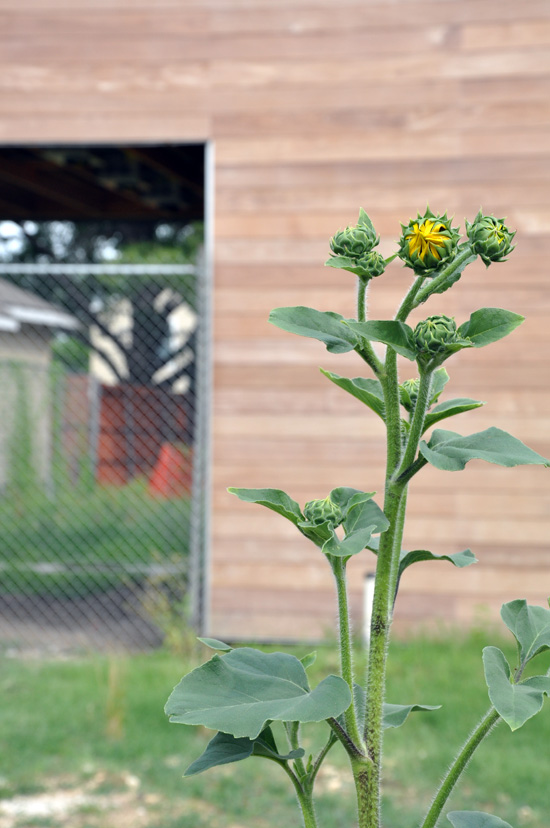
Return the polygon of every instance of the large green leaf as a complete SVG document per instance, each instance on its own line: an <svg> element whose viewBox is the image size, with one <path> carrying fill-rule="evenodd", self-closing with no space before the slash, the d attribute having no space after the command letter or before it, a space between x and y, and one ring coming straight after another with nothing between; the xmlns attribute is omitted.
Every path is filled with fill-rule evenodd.
<svg viewBox="0 0 550 828"><path fill-rule="evenodd" d="M353 333L370 341L377 341L388 345L401 355L412 361L416 360L416 352L413 337L413 331L409 326L402 322L393 320L383 321L373 320L365 322L358 322L347 320L346 325Z"/></svg>
<svg viewBox="0 0 550 828"><path fill-rule="evenodd" d="M502 651L495 647L486 647L483 651L483 660L486 680L490 699L496 710L513 731L519 728L529 719L538 713L542 706L544 694L550 692L550 677L540 676L525 681L518 684L512 684L510 667Z"/></svg>
<svg viewBox="0 0 550 828"><path fill-rule="evenodd" d="M451 823L456 828L513 828L510 824L495 816L479 811L455 811L447 813L447 817Z"/></svg>
<svg viewBox="0 0 550 828"><path fill-rule="evenodd" d="M284 653L266 653L250 648L239 648L221 656L216 655L208 662L184 677L174 689L166 704L166 712L172 722L185 724L200 725L231 734L237 738L244 737L255 740L271 720L283 721L314 722L338 716L348 708L351 702L351 694L345 681L337 676L329 676L310 691L305 670L298 658Z"/></svg>
<svg viewBox="0 0 550 828"><path fill-rule="evenodd" d="M439 430L434 431L429 442L422 441L419 448L421 453L427 461L437 468L451 471L462 470L470 459L480 459L499 465L509 467L525 464L537 464L549 466L550 462L516 438L504 431L497 428L492 427L484 431L466 436L460 435L451 431Z"/></svg>
<svg viewBox="0 0 550 828"><path fill-rule="evenodd" d="M467 411L478 408L486 403L468 398L456 398L444 402L438 405L426 415L423 431L425 431L440 421Z"/></svg>
<svg viewBox="0 0 550 828"><path fill-rule="evenodd" d="M350 328L344 324L344 319L341 315L331 312L322 312L308 307L299 306L295 307L286 307L274 309L270 314L269 321L276 326L286 331L321 341L325 344L328 351L334 353L343 353L353 350L358 344L357 338Z"/></svg>
<svg viewBox="0 0 550 828"><path fill-rule="evenodd" d="M266 507L276 512L289 520L296 525L304 519L299 504L283 491L276 489L252 489L229 487L228 492L236 495L240 500L251 503L257 503Z"/></svg>
<svg viewBox="0 0 550 828"><path fill-rule="evenodd" d="M385 418L385 410L383 392L380 382L374 379L363 378L359 377L355 378L350 378L342 377L334 373L321 369L321 372L332 382L352 395L366 405L384 420Z"/></svg>
<svg viewBox="0 0 550 828"><path fill-rule="evenodd" d="M520 648L520 659L523 664L533 658L538 654L550 648L550 609L534 605L528 605L525 599L519 599L503 605L501 609L501 616L505 624L515 637Z"/></svg>
<svg viewBox="0 0 550 828"><path fill-rule="evenodd" d="M483 308L472 313L469 320L461 325L458 329L459 336L469 338L475 348L483 347L505 337L524 321L524 316L499 308Z"/></svg>
<svg viewBox="0 0 550 828"><path fill-rule="evenodd" d="M230 734L218 732L209 743L202 755L189 766L184 773L185 777L192 776L214 767L243 760L253 755L262 756L282 761L298 758L304 756L304 750L300 748L285 755L279 753L277 749L271 728L268 726L255 740L244 737L236 738Z"/></svg>
<svg viewBox="0 0 550 828"><path fill-rule="evenodd" d="M428 712L440 709L441 705L434 706L430 705L420 705L416 704L410 705L401 705L384 703L383 708L383 715L382 726L384 729L391 728L396 728L403 725L411 712Z"/></svg>

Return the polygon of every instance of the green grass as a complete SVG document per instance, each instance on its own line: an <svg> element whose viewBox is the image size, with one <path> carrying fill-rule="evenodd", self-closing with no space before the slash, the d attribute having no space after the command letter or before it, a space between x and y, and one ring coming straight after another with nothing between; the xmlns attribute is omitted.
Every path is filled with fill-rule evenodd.
<svg viewBox="0 0 550 828"><path fill-rule="evenodd" d="M124 775L129 773L141 779L140 797L161 795L161 805L151 811L148 828L264 828L300 825L293 795L282 772L268 761L253 759L220 768L184 781L181 777L186 766L199 755L211 735L203 729L168 724L162 710L172 687L192 664L165 651L117 659L93 657L61 662L5 659L0 664L0 773L3 797L50 787L56 783L76 786L100 771L104 772L103 792L120 789ZM455 641L426 639L394 644L390 655L388 701L399 703L445 704L441 711L413 715L402 729L387 731L385 751L385 825L389 828L413 828L424 812L441 775L455 751L488 706L480 656L482 645L500 642L475 634ZM550 708L513 734L502 724L480 748L450 804L450 809L480 809L494 812L517 828L546 828L548 807L546 753L550 737ZM347 770L347 759L338 745L329 755L327 771L319 777L318 811L321 826L353 826L354 794ZM317 662L310 670L313 683L338 666L332 650L320 648ZM315 726L304 726L304 735L308 739ZM82 825L95 825L90 815ZM307 646L296 651L299 656L308 652Z"/></svg>
<svg viewBox="0 0 550 828"><path fill-rule="evenodd" d="M178 499L154 498L147 493L147 481L137 479L124 486L79 486L61 489L52 501L38 490L19 497L14 496L0 500L0 523L3 539L0 554L1 591L28 594L45 593L70 597L109 588L129 578L141 579L138 570L149 564L180 562L185 560L189 545L189 502ZM125 566L130 568L129 574L124 573Z"/></svg>

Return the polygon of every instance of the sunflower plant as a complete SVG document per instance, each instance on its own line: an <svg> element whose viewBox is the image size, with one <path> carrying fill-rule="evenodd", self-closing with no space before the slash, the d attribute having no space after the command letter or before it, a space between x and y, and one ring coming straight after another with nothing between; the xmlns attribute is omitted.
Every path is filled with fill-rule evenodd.
<svg viewBox="0 0 550 828"><path fill-rule="evenodd" d="M397 252L385 260L375 249L380 240L368 215L361 209L357 224L337 233L331 241L328 266L350 272L357 277L357 316L352 319L306 307L280 307L271 313L270 322L283 330L320 341L332 353L354 352L371 376L349 378L323 370L325 377L384 421L386 429L386 474L382 505L374 500L375 493L342 486L302 505L281 489L230 489L240 500L273 510L316 546L334 575L338 613L339 675L330 675L311 688L307 673L315 656L296 657L282 652L268 653L249 647L234 647L214 639L200 639L217 652L208 662L184 677L171 694L165 709L172 722L199 725L217 731L201 756L186 771L189 776L223 764L258 756L279 766L294 787L305 828L318 828L314 799L316 776L329 751L339 742L347 754L357 793L357 823L360 828L379 828L383 735L386 728L401 726L412 711L434 712L438 707L417 703L389 702L385 696L386 663L395 602L404 570L420 561L444 559L459 569L477 562L470 549L443 556L425 550L403 551L402 546L408 487L427 464L443 471L460 471L473 458L508 467L524 464L550 465L549 461L508 433L495 427L466 436L438 427L441 422L483 405L480 401L464 398L439 399L450 379L445 366L459 350L484 348L512 333L524 319L516 313L496 307L480 308L459 324L446 315L430 315L411 328L407 317L437 293L444 293L460 279L466 267L480 257L486 265L504 261L513 248L514 235L502 220L480 213L466 227L465 240L447 217L428 210L403 226ZM446 811L446 802L476 749L500 721L515 731L542 708L544 696L550 694L550 669L525 667L550 649L550 609L515 599L502 607L502 620L515 639L518 648L515 664L510 665L500 648L488 645L482 654L489 699L488 711L469 734L445 773L420 828L433 828L443 816L455 828L512 828L495 814L475 811ZM366 676L355 675L346 575L347 562L356 555L376 555L376 572ZM365 296L371 281L377 280L394 259L398 258L415 276L392 320L367 320ZM325 732L324 746L314 755L306 755L301 732L314 723ZM399 383L398 357L416 364L418 377Z"/></svg>

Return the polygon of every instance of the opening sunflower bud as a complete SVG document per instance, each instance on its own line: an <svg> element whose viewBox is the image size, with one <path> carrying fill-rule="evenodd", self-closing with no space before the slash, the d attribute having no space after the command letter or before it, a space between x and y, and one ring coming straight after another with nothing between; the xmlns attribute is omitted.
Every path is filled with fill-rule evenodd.
<svg viewBox="0 0 550 828"><path fill-rule="evenodd" d="M512 243L516 231L511 232L504 223L504 219L498 219L491 215L485 216L479 211L473 223L466 222L466 230L473 249L483 260L487 267L493 262L503 262L505 258L515 247Z"/></svg>
<svg viewBox="0 0 550 828"><path fill-rule="evenodd" d="M424 215L418 215L416 220L411 220L408 225L402 225L402 234L399 242L400 246L398 254L406 266L410 267L419 275L431 275L455 256L460 236L458 229L452 227L451 222L446 213L442 216L434 215L428 207Z"/></svg>

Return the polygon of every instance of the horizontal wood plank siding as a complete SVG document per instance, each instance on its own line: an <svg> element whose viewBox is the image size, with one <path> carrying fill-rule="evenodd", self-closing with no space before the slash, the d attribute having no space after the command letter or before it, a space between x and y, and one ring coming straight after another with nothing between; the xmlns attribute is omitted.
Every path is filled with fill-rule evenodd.
<svg viewBox="0 0 550 828"><path fill-rule="evenodd" d="M354 315L353 276L322 268L331 234L356 219L360 204L369 212L382 236L381 251L392 253L401 222L426 206L449 211L461 223L482 206L518 228L517 248L506 265L473 265L455 288L412 318L445 311L461 322L482 305L508 307L528 317L510 341L473 353L461 353L449 364L453 396L475 396L488 406L456 420L452 427L466 434L494 424L509 430L543 454L550 455L550 349L548 260L550 249L550 9L548 0L397 0L231 0L19 0L0 0L0 141L4 143L214 141L215 230L214 355L211 584L209 633L224 638L319 638L333 623L332 586L325 560L283 521L227 494L227 485L282 487L302 502L343 484L381 491L384 461L381 424L320 374L319 367L353 376L363 372L359 360L327 354L320 344L280 332L266 322L272 306L299 304ZM502 469L473 462L461 476L425 469L412 488L406 546L447 553L471 546L481 563L467 571L450 570L449 564L421 564L406 573L395 621L402 632L425 623L428 609L440 623L465 623L484 610L495 617L501 602L518 596L542 603L550 592L550 480L543 468ZM410 272L396 265L372 287L371 314L387 319L410 281ZM375 563L367 554L351 562L352 610L360 624L362 580ZM403 365L403 377L412 375L411 364Z"/></svg>

